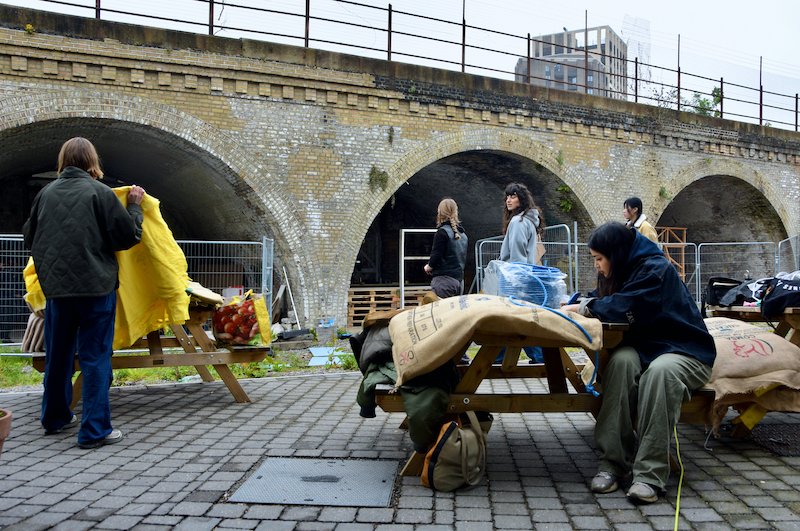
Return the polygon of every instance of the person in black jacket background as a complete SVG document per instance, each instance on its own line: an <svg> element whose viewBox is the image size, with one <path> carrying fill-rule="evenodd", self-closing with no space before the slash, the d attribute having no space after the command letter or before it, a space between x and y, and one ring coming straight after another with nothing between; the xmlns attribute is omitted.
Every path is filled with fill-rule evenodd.
<svg viewBox="0 0 800 531"><path fill-rule="evenodd" d="M437 215L437 225L438 229L435 235L429 261L424 267L425 272L433 276L431 283L431 288L438 297L443 298L462 295L464 288L463 275L468 247L468 238L461 225L458 215L458 208L456 202L450 198L445 198L438 204Z"/></svg>
<svg viewBox="0 0 800 531"><path fill-rule="evenodd" d="M34 200L29 218L23 228L25 244L31 251L41 288L47 300L44 329L46 360L41 422L48 436L77 425L77 418L70 409L72 398L71 380L74 370L74 357L77 350L83 378L83 411L77 443L83 448L93 448L118 442L124 438L121 430L112 428L108 393L112 376L111 361L116 305L116 290L119 286L117 261L114 252L129 249L141 241L143 214L140 204L145 190L133 185L127 197L126 208L111 189L98 181L103 175L95 148L86 138L75 137L64 143L58 157L58 178L41 190Z"/></svg>
<svg viewBox="0 0 800 531"><path fill-rule="evenodd" d="M674 268L657 245L637 231L611 221L599 227L589 236L588 245L599 273L597 290L578 304L564 305L561 310L573 311L608 322L625 322L630 326L618 348L610 352L609 362L602 376L603 400L595 429L595 442L600 452L599 471L590 484L593 492L606 493L617 489L619 479L632 472L632 484L626 496L634 503L653 503L664 489L669 475L669 445L683 402L691 399L690 392L705 385L709 380L716 355L715 344L706 327L694 300Z"/></svg>

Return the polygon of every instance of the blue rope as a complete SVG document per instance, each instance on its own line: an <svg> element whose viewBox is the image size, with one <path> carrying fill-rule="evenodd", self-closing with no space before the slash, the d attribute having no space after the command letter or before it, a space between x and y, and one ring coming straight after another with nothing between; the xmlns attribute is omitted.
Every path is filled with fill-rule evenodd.
<svg viewBox="0 0 800 531"><path fill-rule="evenodd" d="M581 330L590 342L592 342L592 338L584 328L570 317L560 312L547 307L521 300L513 296L509 296L509 301L517 306L542 308L562 317L569 321ZM597 376L599 361L599 352L595 349L595 358L594 369L591 382L594 382ZM594 386L591 383L585 386L586 390L594 396L596 397L601 396L599 392L595 390Z"/></svg>

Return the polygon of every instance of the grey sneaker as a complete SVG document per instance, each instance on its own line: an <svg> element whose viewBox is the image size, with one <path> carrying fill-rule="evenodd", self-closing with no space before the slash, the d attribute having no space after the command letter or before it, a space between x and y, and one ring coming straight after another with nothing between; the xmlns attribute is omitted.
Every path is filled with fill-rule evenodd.
<svg viewBox="0 0 800 531"><path fill-rule="evenodd" d="M617 477L609 472L601 471L593 478L591 485L591 491L598 493L609 493L617 490L618 486Z"/></svg>
<svg viewBox="0 0 800 531"><path fill-rule="evenodd" d="M635 504L649 504L658 500L658 492L649 484L642 482L634 482L628 491L627 496L630 501Z"/></svg>
<svg viewBox="0 0 800 531"><path fill-rule="evenodd" d="M111 433L104 438L99 440L93 441L86 443L79 443L78 446L84 449L93 449L98 448L102 446L111 444L115 444L119 442L123 439L123 433L118 429L113 429Z"/></svg>
<svg viewBox="0 0 800 531"><path fill-rule="evenodd" d="M45 430L45 435L52 435L60 433L65 429L74 427L78 424L78 420L77 416L73 414L70 422L57 429L53 430Z"/></svg>

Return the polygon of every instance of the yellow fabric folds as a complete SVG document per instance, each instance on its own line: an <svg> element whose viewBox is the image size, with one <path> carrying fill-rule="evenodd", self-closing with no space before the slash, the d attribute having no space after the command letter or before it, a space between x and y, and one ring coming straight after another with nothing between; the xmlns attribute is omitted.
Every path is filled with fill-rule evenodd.
<svg viewBox="0 0 800 531"><path fill-rule="evenodd" d="M117 291L117 305L113 349L120 349L128 347L148 333L170 324L182 324L189 318L188 309L190 297L185 291L191 280L188 275L186 258L161 215L158 200L146 194L141 203L144 215L142 241L131 249L116 253L119 266L120 287ZM25 299L36 311L37 306L43 307L44 297L31 259L24 271L27 293ZM130 187L121 187L113 189L123 205L127 207L127 197Z"/></svg>

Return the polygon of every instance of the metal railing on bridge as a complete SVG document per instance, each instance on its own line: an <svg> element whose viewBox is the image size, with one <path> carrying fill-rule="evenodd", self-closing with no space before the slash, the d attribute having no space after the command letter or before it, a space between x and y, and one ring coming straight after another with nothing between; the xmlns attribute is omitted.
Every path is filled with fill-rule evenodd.
<svg viewBox="0 0 800 531"><path fill-rule="evenodd" d="M267 7L268 1L257 6L223 0L168 0L155 7L142 3L125 3L107 0L40 0L36 5L53 6L50 10L131 23L145 22L152 26L218 35L285 41L324 49L356 51L366 56L423 64L498 77L512 77L554 88L652 104L660 109L656 121L664 120L663 111L685 111L758 123L798 131L800 100L799 96L766 90L763 84L752 86L726 81L717 74L698 75L681 70L679 35L677 63L674 68L649 64L638 58L620 57L603 43L574 47L467 24L465 18L457 22L395 10L390 3L385 7L372 6L349 0L308 0L297 2L294 10L283 2L273 2L275 8ZM568 70L565 62L531 53L532 45L540 43L570 57L569 69L581 71L584 75L540 76L531 75L538 62L554 70ZM527 69L523 74L496 66L506 61L511 65L522 59L526 61ZM614 85L600 88L595 80L605 75L619 79ZM612 62L626 65L617 74L610 74ZM334 6L346 5L346 13L335 13ZM493 39L501 43L499 49L486 45ZM318 15L333 12L339 19ZM584 42L588 41L588 28L584 28ZM376 44L375 34L386 37ZM467 53L476 59L467 62ZM431 50L439 51L438 55L431 56ZM219 21L224 11L226 21Z"/></svg>

